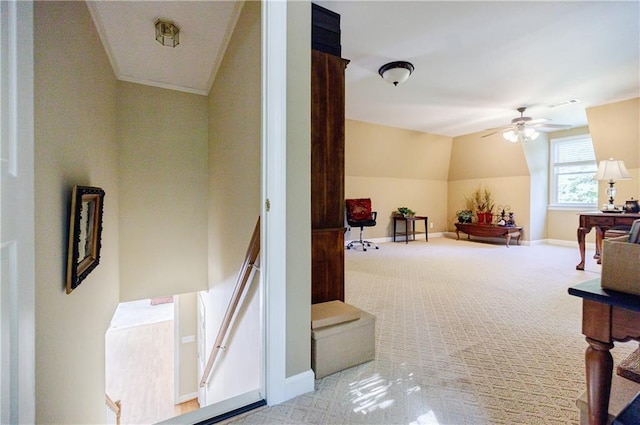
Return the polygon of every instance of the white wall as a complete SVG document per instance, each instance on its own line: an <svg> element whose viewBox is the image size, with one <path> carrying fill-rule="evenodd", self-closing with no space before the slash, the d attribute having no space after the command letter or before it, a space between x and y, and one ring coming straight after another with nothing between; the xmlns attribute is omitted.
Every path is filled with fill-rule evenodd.
<svg viewBox="0 0 640 425"><path fill-rule="evenodd" d="M311 98L311 5L309 1L287 2L287 129L286 196L287 208L286 219L287 225L286 280L286 376L290 377L310 371L310 348L311 341L310 328L311 306L311 219L310 168L311 144L310 140Z"/></svg>

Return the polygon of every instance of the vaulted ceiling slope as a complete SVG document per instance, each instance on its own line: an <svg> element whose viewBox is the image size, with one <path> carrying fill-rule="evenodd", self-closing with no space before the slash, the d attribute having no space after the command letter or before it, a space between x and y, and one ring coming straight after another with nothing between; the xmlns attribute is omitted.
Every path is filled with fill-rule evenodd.
<svg viewBox="0 0 640 425"><path fill-rule="evenodd" d="M585 108L640 96L640 1L332 1L318 0L314 2L341 15L343 57L351 61L346 72L346 118L454 137L505 125L518 116L517 107L527 106L527 115L533 118L548 118L553 123L580 126L587 124ZM117 77L122 80L207 95L243 4L238 1L105 1L87 2ZM382 80L378 74L379 66L396 59L413 62L416 70L405 83L395 87ZM181 28L180 45L175 48L164 47L155 40L153 23L159 18L171 20ZM580 103L564 103L578 98Z"/></svg>

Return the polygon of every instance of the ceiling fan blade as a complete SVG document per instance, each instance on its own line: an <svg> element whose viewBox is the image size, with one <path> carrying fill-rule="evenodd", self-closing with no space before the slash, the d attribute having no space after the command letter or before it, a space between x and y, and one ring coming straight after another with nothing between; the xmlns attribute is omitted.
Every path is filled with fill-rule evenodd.
<svg viewBox="0 0 640 425"><path fill-rule="evenodd" d="M539 124L535 124L531 126L537 129L542 129L547 128L552 130L563 129L567 129L573 127L570 125L559 124L545 123L541 123Z"/></svg>
<svg viewBox="0 0 640 425"><path fill-rule="evenodd" d="M549 119L544 118L540 118L536 119L528 120L526 124L531 125L542 123L550 121Z"/></svg>
<svg viewBox="0 0 640 425"><path fill-rule="evenodd" d="M494 131L490 133L488 133L486 134L481 136L481 138L484 138L492 135L497 133L499 131Z"/></svg>

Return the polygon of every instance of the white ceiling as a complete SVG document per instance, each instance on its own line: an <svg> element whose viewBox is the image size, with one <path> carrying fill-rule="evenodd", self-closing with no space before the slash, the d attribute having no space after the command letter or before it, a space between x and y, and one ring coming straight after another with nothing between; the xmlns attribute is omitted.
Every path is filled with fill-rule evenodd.
<svg viewBox="0 0 640 425"><path fill-rule="evenodd" d="M116 75L121 80L204 95L208 93L242 7L242 2L226 1L130 1L91 1L87 3ZM180 28L179 39L180 44L174 48L165 46L156 41L154 24L157 19L169 20Z"/></svg>
<svg viewBox="0 0 640 425"><path fill-rule="evenodd" d="M528 106L526 116L551 119L553 124L587 125L585 108L640 96L640 1L409 1L317 1L315 3L341 14L342 56L350 61L346 73L346 118L455 137L505 125L518 115L516 107ZM97 1L88 4L119 79L207 95L240 9L240 2L206 1ZM394 60L408 60L416 69L407 82L395 87L382 80L376 71L381 65ZM175 48L162 47L154 38L153 24L158 17L172 20L181 28L180 45ZM571 99L579 99L580 103L551 107Z"/></svg>

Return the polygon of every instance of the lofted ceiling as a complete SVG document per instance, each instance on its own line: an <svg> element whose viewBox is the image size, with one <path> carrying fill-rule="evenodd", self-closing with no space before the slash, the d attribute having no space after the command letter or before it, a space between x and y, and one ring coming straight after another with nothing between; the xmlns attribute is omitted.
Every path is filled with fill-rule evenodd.
<svg viewBox="0 0 640 425"><path fill-rule="evenodd" d="M516 108L527 105L526 117L551 119L551 123L578 126L587 125L585 108L640 96L640 1L630 1L330 1L318 0L314 2L341 15L342 56L350 61L346 73L346 117L351 119L455 137L506 125L519 114ZM98 1L87 2L118 79L207 95L241 8L242 2L206 1ZM404 59L413 63L415 71L405 83L395 87L382 80L377 71L384 63ZM175 48L161 46L154 38L153 24L157 18L172 20L181 28L180 45ZM577 98L578 103L566 103Z"/></svg>

